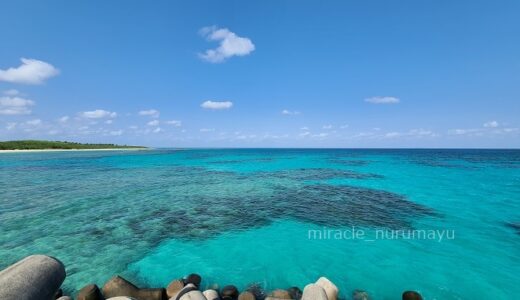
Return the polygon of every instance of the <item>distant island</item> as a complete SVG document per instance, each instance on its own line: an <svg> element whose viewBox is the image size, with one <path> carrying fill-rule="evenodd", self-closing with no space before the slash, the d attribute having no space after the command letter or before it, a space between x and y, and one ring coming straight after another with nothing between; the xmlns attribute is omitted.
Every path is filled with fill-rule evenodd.
<svg viewBox="0 0 520 300"><path fill-rule="evenodd" d="M119 145L113 144L99 144L81 143L62 141L29 140L19 140L17 141L8 141L0 142L0 150L94 150L117 149L145 149L148 147L138 146Z"/></svg>

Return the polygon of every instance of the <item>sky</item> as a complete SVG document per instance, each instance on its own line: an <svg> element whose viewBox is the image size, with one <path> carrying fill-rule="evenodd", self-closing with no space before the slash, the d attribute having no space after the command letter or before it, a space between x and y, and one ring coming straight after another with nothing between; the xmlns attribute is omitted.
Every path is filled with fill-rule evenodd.
<svg viewBox="0 0 520 300"><path fill-rule="evenodd" d="M395 148L520 148L520 1L144 1L19 1L0 2L0 140L39 139L113 143L162 147L330 147L347 148L372 147Z"/></svg>

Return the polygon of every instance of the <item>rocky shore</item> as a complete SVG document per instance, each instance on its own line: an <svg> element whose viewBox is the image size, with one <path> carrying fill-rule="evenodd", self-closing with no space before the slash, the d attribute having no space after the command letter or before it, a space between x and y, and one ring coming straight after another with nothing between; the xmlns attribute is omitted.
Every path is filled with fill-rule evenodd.
<svg viewBox="0 0 520 300"><path fill-rule="evenodd" d="M62 293L61 286L66 276L64 265L55 258L43 255L33 255L23 259L0 272L0 299L5 300L142 300L279 300L283 299L306 300L335 300L342 299L365 300L371 299L367 292L358 290L351 295L340 295L340 291L335 284L325 277L318 278L316 282L308 284L302 290L298 287L291 287L287 289L278 289L267 292L257 285L253 285L243 291L239 291L234 285L228 285L221 288L216 284L204 289L201 287L202 277L197 274L190 274L182 278L172 280L168 287L148 288L140 288L120 276L114 276L100 288L95 284L88 284L79 291L75 298ZM404 300L422 300L421 295L414 291L406 291L400 296ZM400 295L396 295L397 300Z"/></svg>

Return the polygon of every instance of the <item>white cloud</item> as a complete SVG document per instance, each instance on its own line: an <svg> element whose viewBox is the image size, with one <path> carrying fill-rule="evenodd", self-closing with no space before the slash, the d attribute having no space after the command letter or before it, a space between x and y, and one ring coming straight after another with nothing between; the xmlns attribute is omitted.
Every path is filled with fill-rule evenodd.
<svg viewBox="0 0 520 300"><path fill-rule="evenodd" d="M155 128L152 132L154 133L158 133L163 131L163 129L159 127Z"/></svg>
<svg viewBox="0 0 520 300"><path fill-rule="evenodd" d="M345 129L349 127L349 125L347 124L343 124L345 125L341 125L340 128L341 129Z"/></svg>
<svg viewBox="0 0 520 300"><path fill-rule="evenodd" d="M6 129L8 130L12 130L16 128L17 124L18 123L12 122L8 123L7 124Z"/></svg>
<svg viewBox="0 0 520 300"><path fill-rule="evenodd" d="M153 120L149 122L146 124L149 126L158 126L160 122L157 120Z"/></svg>
<svg viewBox="0 0 520 300"><path fill-rule="evenodd" d="M67 122L70 118L69 116L64 116L58 119L59 122L63 123Z"/></svg>
<svg viewBox="0 0 520 300"><path fill-rule="evenodd" d="M406 132L389 132L384 135L385 138L408 137L416 138L429 137L438 137L438 134L435 133L429 130L421 129L412 129Z"/></svg>
<svg viewBox="0 0 520 300"><path fill-rule="evenodd" d="M34 101L20 97L14 96L15 97L8 96L0 97L0 115L23 115L32 113L30 107L36 103Z"/></svg>
<svg viewBox="0 0 520 300"><path fill-rule="evenodd" d="M479 129L453 129L448 132L451 134L460 135L471 134L476 133L480 131Z"/></svg>
<svg viewBox="0 0 520 300"><path fill-rule="evenodd" d="M158 118L160 114L161 113L157 110L153 109L148 109L150 110L140 110L138 114L142 116L149 116L153 118Z"/></svg>
<svg viewBox="0 0 520 300"><path fill-rule="evenodd" d="M176 126L174 127L178 127L182 126L182 122L178 120L172 120L164 122L169 125Z"/></svg>
<svg viewBox="0 0 520 300"><path fill-rule="evenodd" d="M323 125L322 129L324 129L328 130L333 128L333 126L329 124L330 125Z"/></svg>
<svg viewBox="0 0 520 300"><path fill-rule="evenodd" d="M42 84L47 79L51 77L55 76L59 74L59 70L50 64L36 59L31 59L21 58L22 63L19 67L15 68L10 68L6 70L0 70L0 81L4 81L13 83L32 84Z"/></svg>
<svg viewBox="0 0 520 300"><path fill-rule="evenodd" d="M14 89L10 89L5 91L2 93L8 96L13 96L20 95L20 92L18 90Z"/></svg>
<svg viewBox="0 0 520 300"><path fill-rule="evenodd" d="M216 130L213 128L202 128L201 127L200 132L212 132Z"/></svg>
<svg viewBox="0 0 520 300"><path fill-rule="evenodd" d="M390 133L386 133L385 136L385 137L390 138L398 137L402 135L398 132L388 132Z"/></svg>
<svg viewBox="0 0 520 300"><path fill-rule="evenodd" d="M320 134L316 134L312 135L312 137L323 138L327 137L329 134L330 133L318 133Z"/></svg>
<svg viewBox="0 0 520 300"><path fill-rule="evenodd" d="M298 115L301 113L298 111L292 111L285 109L280 112L284 115Z"/></svg>
<svg viewBox="0 0 520 300"><path fill-rule="evenodd" d="M117 114L116 112L112 112L100 109L97 109L97 110L81 112L78 114L82 117L90 119L110 118L114 118L118 115Z"/></svg>
<svg viewBox="0 0 520 300"><path fill-rule="evenodd" d="M111 131L110 130L109 135L114 136L119 136L123 134L123 131L121 130L114 130L116 131Z"/></svg>
<svg viewBox="0 0 520 300"><path fill-rule="evenodd" d="M300 130L305 130L306 131L310 129L306 126L302 127L301 126Z"/></svg>
<svg viewBox="0 0 520 300"><path fill-rule="evenodd" d="M301 133L300 132L299 136L304 137L311 135L310 134L310 132L306 131Z"/></svg>
<svg viewBox="0 0 520 300"><path fill-rule="evenodd" d="M212 63L220 63L233 56L244 56L249 54L255 50L255 46L249 38L244 37L240 37L226 28L218 28L215 26L212 26L203 28L198 32L209 41L219 41L219 46L214 49L209 49L204 52L199 54L200 57L205 60Z"/></svg>
<svg viewBox="0 0 520 300"><path fill-rule="evenodd" d="M234 104L230 101L213 101L210 100L203 102L201 105L202 108L214 110L219 110L230 109L233 105Z"/></svg>
<svg viewBox="0 0 520 300"><path fill-rule="evenodd" d="M384 96L384 97L379 96L375 96L375 97L366 98L365 101L366 102L374 104L396 104L400 102L400 99L399 99L395 97Z"/></svg>
<svg viewBox="0 0 520 300"><path fill-rule="evenodd" d="M40 125L42 123L40 119L32 119L34 120L30 120L25 122L27 125L36 126Z"/></svg>
<svg viewBox="0 0 520 300"><path fill-rule="evenodd" d="M498 122L493 120L494 121L490 121L483 124L483 127L490 128L494 128L499 127L499 123Z"/></svg>

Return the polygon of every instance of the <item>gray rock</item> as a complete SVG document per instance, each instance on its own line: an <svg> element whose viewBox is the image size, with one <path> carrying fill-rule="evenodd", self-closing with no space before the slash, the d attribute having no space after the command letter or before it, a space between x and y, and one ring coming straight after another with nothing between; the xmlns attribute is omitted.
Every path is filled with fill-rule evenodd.
<svg viewBox="0 0 520 300"><path fill-rule="evenodd" d="M302 300L328 300L327 295L324 289L320 286L316 284L308 284L304 289L302 297Z"/></svg>
<svg viewBox="0 0 520 300"><path fill-rule="evenodd" d="M213 289L208 289L203 292L203 294L206 298L208 300L218 300L220 299L219 295L217 291Z"/></svg>
<svg viewBox="0 0 520 300"><path fill-rule="evenodd" d="M197 274L189 274L184 280L184 284L186 285L190 283L195 285L198 289L200 286L200 284L202 280L201 276Z"/></svg>
<svg viewBox="0 0 520 300"><path fill-rule="evenodd" d="M240 293L240 295L238 296L238 300L256 300L256 299L255 295L252 292L247 291Z"/></svg>
<svg viewBox="0 0 520 300"><path fill-rule="evenodd" d="M132 297L141 300L161 300L166 299L166 291L164 288L146 289L140 289L125 279L119 276L115 276L106 283L102 288L103 294L106 298L121 296Z"/></svg>
<svg viewBox="0 0 520 300"><path fill-rule="evenodd" d="M74 300L69 296L62 296L56 299L57 300Z"/></svg>
<svg viewBox="0 0 520 300"><path fill-rule="evenodd" d="M205 296L200 292L194 284L189 283L180 291L177 294L170 298L170 300L206 300Z"/></svg>
<svg viewBox="0 0 520 300"><path fill-rule="evenodd" d="M402 299L405 300L421 300L423 299L421 295L417 292L413 291L405 291L402 295Z"/></svg>
<svg viewBox="0 0 520 300"><path fill-rule="evenodd" d="M98 286L94 284L89 284L81 289L76 296L77 300L104 300L104 298Z"/></svg>
<svg viewBox="0 0 520 300"><path fill-rule="evenodd" d="M297 287L292 287L287 290L292 299L299 300L301 299L302 295L302 291Z"/></svg>
<svg viewBox="0 0 520 300"><path fill-rule="evenodd" d="M32 300L36 299L43 300L54 300L55 296L66 276L64 265L58 259L43 255L32 255L23 259L8 267L0 272L0 299L5 300Z"/></svg>
<svg viewBox="0 0 520 300"><path fill-rule="evenodd" d="M167 286L166 291L168 298L171 298L184 288L184 284L183 280L174 280Z"/></svg>
<svg viewBox="0 0 520 300"><path fill-rule="evenodd" d="M269 299L269 297L277 299L292 299L288 291L279 289L275 289L277 290L272 291L268 296Z"/></svg>
<svg viewBox="0 0 520 300"><path fill-rule="evenodd" d="M238 297L239 296L239 292L237 288L236 287L232 285L229 285L222 288L221 295L222 299L236 300Z"/></svg>
<svg viewBox="0 0 520 300"><path fill-rule="evenodd" d="M325 277L320 277L316 282L316 284L320 286L325 290L327 297L328 300L337 300L337 297L339 290L335 284Z"/></svg>

